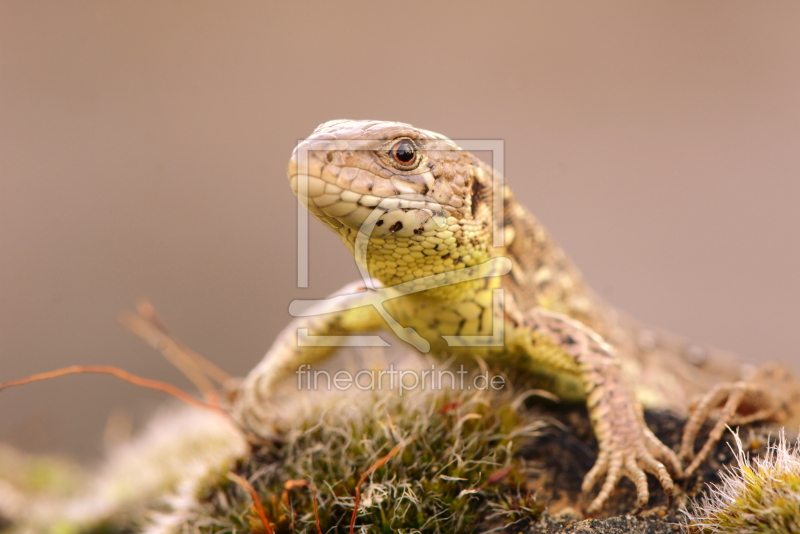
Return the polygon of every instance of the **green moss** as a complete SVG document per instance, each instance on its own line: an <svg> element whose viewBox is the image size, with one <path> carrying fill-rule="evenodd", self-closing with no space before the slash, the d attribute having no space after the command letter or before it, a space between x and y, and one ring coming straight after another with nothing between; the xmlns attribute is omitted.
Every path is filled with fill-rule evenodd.
<svg viewBox="0 0 800 534"><path fill-rule="evenodd" d="M77 464L65 458L53 456L36 456L16 450L0 442L0 481L10 484L21 492L32 495L39 495L68 496L76 493L84 483L84 476Z"/></svg>
<svg viewBox="0 0 800 534"><path fill-rule="evenodd" d="M509 393L418 392L400 398L390 394L334 401L327 409L309 409L278 438L256 447L252 456L238 466L237 473L252 482L277 533L316 532L312 498L308 488L283 489L288 480L301 479L315 485L322 532L347 532L354 505L355 488L361 475L395 446L403 443L402 451L377 470L363 483L356 531L380 533L401 532L470 532L536 519L542 510L525 488L526 466L515 454L521 443L539 430L543 424L516 409ZM225 533L258 531L260 523L252 512L250 495L233 483L225 483L211 490L198 515L185 523L201 532Z"/></svg>
<svg viewBox="0 0 800 534"><path fill-rule="evenodd" d="M787 444L785 436L782 430L778 440L762 458L750 459L743 449L741 440L736 435L737 453L737 466L725 468L721 475L721 482L687 513L689 530L694 532L711 533L716 532L750 534L800 534L800 439L793 448Z"/></svg>

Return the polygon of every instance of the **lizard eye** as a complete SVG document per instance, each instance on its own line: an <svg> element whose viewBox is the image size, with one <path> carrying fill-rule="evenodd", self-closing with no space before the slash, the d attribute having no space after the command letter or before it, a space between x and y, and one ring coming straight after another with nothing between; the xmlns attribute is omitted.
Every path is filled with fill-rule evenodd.
<svg viewBox="0 0 800 534"><path fill-rule="evenodd" d="M418 152L417 148L411 140L407 139L401 139L393 145L390 154L399 166L405 169L412 167L418 161Z"/></svg>

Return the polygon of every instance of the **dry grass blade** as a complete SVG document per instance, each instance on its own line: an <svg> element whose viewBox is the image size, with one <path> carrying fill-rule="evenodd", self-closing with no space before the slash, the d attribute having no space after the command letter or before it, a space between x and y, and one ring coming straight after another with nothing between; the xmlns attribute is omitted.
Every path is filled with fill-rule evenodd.
<svg viewBox="0 0 800 534"><path fill-rule="evenodd" d="M308 481L300 479L293 479L284 483L284 490L287 492L295 488L304 487L308 488L312 495L312 501L315 518L315 522L318 534L322 534L321 524L317 506L317 494L315 488Z"/></svg>
<svg viewBox="0 0 800 534"><path fill-rule="evenodd" d="M401 451L405 445L405 442L397 445L391 449L389 453L382 457L374 463L363 473L358 482L355 490L354 507L350 523L350 534L354 534L355 523L361 498L361 486L372 473L384 465Z"/></svg>
<svg viewBox="0 0 800 534"><path fill-rule="evenodd" d="M208 402L218 403L218 396L216 390L209 378L199 368L195 363L186 357L177 347L171 338L156 328L145 319L132 313L127 313L120 316L120 323L128 330L162 353L169 362L181 371L197 388Z"/></svg>
<svg viewBox="0 0 800 534"><path fill-rule="evenodd" d="M218 384L223 386L231 382L233 377L224 371L215 364L204 357L186 345L178 338L171 333L148 299L142 298L137 303L137 311L141 317L148 321L173 341L178 349L184 353L212 380Z"/></svg>
<svg viewBox="0 0 800 534"><path fill-rule="evenodd" d="M232 472L227 472L227 478L231 480L244 489L250 494L259 517L265 529L268 534L275 534L271 527L260 499L256 491L248 481Z"/></svg>
<svg viewBox="0 0 800 534"><path fill-rule="evenodd" d="M118 368L111 366L88 365L84 366L73 366L52 371L35 374L25 378L0 383L0 391L7 388L25 385L31 383L74 374L106 374L114 376L137 386L166 393L182 401L192 405L215 410L228 415L219 406L199 400L176 387L163 382L140 377Z"/></svg>
<svg viewBox="0 0 800 534"><path fill-rule="evenodd" d="M490 475L485 483L478 487L479 490L484 489L489 486L499 483L501 481L507 476L511 469L510 465L494 472Z"/></svg>
<svg viewBox="0 0 800 534"><path fill-rule="evenodd" d="M119 319L122 326L160 352L166 359L183 373L195 386L207 401L214 404L218 403L218 394L211 380L215 378L230 379L228 375L196 353L187 347L168 331L163 321L159 318L150 302L143 298L137 305L138 315L133 313L123 313ZM212 367L209 374L208 366Z"/></svg>

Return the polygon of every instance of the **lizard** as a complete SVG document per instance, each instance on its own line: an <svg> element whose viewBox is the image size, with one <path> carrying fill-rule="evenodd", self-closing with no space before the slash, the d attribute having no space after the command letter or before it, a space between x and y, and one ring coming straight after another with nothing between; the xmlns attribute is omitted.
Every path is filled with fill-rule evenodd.
<svg viewBox="0 0 800 534"><path fill-rule="evenodd" d="M479 358L501 369L519 371L564 401L585 401L599 448L597 461L584 478L582 489L587 495L602 480L600 488L586 510L592 515L602 508L623 476L636 485L636 514L649 503L647 473L655 475L671 503L676 479L691 474L706 457L729 424L788 417L788 395L775 394L793 380L779 367L766 367L755 371L734 361L727 353L690 344L678 337L643 327L598 297L540 222L518 202L508 185L493 168L443 135L395 122L335 120L322 124L295 148L287 169L291 188L310 213L335 232L355 255L363 280L350 285L308 310L296 310L296 318L283 330L265 356L241 383L232 407L234 418L256 436L274 408L270 401L277 383L300 367L322 361L336 351L336 343L299 343L298 332L321 339L389 328L416 348L440 357ZM679 455L661 442L643 421L643 405L687 413L691 397L699 398L687 423ZM721 414L699 454L694 454L694 443L702 423L721 405ZM682 463L695 459L686 469Z"/></svg>

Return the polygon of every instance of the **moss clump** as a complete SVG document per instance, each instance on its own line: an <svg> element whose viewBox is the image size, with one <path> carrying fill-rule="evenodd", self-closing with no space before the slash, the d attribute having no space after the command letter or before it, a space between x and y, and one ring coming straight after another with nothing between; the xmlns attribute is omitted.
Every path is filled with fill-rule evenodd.
<svg viewBox="0 0 800 534"><path fill-rule="evenodd" d="M750 534L800 534L800 438L794 446L789 446L782 429L777 442L769 447L767 454L753 460L745 453L740 438L736 434L736 466L727 467L720 473L721 479L687 514L690 532L712 533L716 532Z"/></svg>
<svg viewBox="0 0 800 534"><path fill-rule="evenodd" d="M417 391L402 398L394 394L371 392L326 399L326 407L310 406L295 407L294 423L273 440L254 446L253 454L235 470L255 487L276 533L316 532L312 494L306 487L285 491L286 481L303 480L314 486L322 532L347 532L354 507L355 489L362 474L400 443L402 450L368 477L361 489L362 495L356 522L356 532L473 532L514 523L525 524L537 518L541 509L526 488L527 473L524 461L514 456L524 439L534 436L543 425L542 420L520 410L509 392L447 392ZM194 517L181 526L186 531L224 533L260 531L262 526L251 508L251 497L234 483L224 483L211 490Z"/></svg>
<svg viewBox="0 0 800 534"><path fill-rule="evenodd" d="M60 482L50 490L24 491L24 486L10 484L4 475L14 467L10 462L0 472L0 517L8 517L9 534L64 534L91 533L95 534L139 532L149 528L151 532L172 532L171 527L184 517L192 517L197 495L227 472L233 464L247 453L247 444L238 429L229 420L216 412L199 410L193 407L168 408L151 420L142 434L111 452L105 463L85 474L79 488L67 492L68 483ZM27 477L30 486L42 486L46 482L54 484L60 479L37 467L38 459L33 458L18 462L16 470L37 475Z"/></svg>

